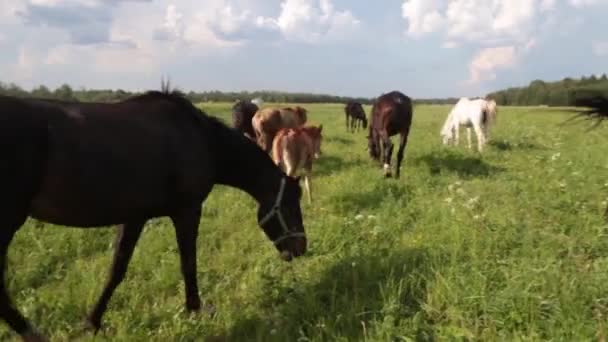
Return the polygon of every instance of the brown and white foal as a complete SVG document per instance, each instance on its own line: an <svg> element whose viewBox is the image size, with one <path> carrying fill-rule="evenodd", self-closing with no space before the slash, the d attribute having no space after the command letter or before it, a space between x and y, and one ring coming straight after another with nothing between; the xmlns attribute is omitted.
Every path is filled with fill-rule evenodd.
<svg viewBox="0 0 608 342"><path fill-rule="evenodd" d="M298 174L304 174L304 183L309 203L312 203L312 199L310 183L310 179L312 172L312 164L314 159L318 159L321 153L322 131L322 124L317 127L313 126L303 126L295 128L288 128L279 130L273 141L272 150L272 157L275 163L288 175L294 177Z"/></svg>

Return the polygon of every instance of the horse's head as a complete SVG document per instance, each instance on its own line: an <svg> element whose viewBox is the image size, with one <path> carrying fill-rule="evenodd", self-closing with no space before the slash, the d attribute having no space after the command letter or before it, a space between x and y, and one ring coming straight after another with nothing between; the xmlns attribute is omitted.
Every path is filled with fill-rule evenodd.
<svg viewBox="0 0 608 342"><path fill-rule="evenodd" d="M322 124L317 127L313 126L306 127L306 132L312 141L314 158L318 159L322 153L321 148L322 138L323 140L322 132L323 126Z"/></svg>
<svg viewBox="0 0 608 342"><path fill-rule="evenodd" d="M370 157L376 160L379 160L380 156L379 146L378 145L371 134L367 136L368 142L368 150Z"/></svg>
<svg viewBox="0 0 608 342"><path fill-rule="evenodd" d="M274 244L277 249L280 253L282 259L286 261L290 261L295 257L301 256L306 252L307 246L306 235L304 229L300 204L302 193L299 183L299 178L296 179L285 175L281 180L280 186L277 195L261 203L258 210L258 222L267 236Z"/></svg>

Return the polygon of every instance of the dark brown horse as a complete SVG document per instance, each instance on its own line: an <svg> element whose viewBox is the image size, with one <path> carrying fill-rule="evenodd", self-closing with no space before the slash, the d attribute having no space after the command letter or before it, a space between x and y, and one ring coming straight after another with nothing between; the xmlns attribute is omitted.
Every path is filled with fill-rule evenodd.
<svg viewBox="0 0 608 342"><path fill-rule="evenodd" d="M238 131L242 133L250 139L255 141L255 135L252 124L252 119L255 114L258 110L258 106L250 101L246 100L240 100L233 105L232 110L233 127Z"/></svg>
<svg viewBox="0 0 608 342"><path fill-rule="evenodd" d="M8 247L13 237L28 216L58 225L84 227L98 227L119 224L113 262L107 282L98 300L86 318L89 327L97 331L112 294L123 278L134 249L145 223L151 218L169 216L175 228L185 286L185 306L188 311L199 311L201 306L197 283L196 243L202 204L217 183L244 190L259 203L257 214L258 223L286 261L305 253L307 245L300 208L301 190L298 180L285 175L261 149L235 130L199 110L178 93L150 92L115 104L57 102L0 96L0 190L0 317L26 341L43 341L42 337L11 302L4 280Z"/></svg>
<svg viewBox="0 0 608 342"><path fill-rule="evenodd" d="M374 159L383 163L384 172L386 177L391 177L390 164L393 150L393 146L390 137L400 133L400 140L395 173L397 179L400 175L400 168L409 133L413 115L412 102L409 97L397 91L392 91L377 98L373 106L370 121L368 139L368 147L370 156Z"/></svg>
<svg viewBox="0 0 608 342"><path fill-rule="evenodd" d="M344 107L346 122L346 127L347 131L352 131L353 133L356 129L358 130L362 126L363 129L367 128L367 124L368 124L365 112L361 103L353 101L348 101ZM348 121L350 117L350 122Z"/></svg>

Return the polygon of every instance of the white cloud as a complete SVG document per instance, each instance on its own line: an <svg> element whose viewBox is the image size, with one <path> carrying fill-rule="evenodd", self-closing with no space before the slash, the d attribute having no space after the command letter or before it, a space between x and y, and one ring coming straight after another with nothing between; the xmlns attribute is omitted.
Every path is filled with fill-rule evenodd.
<svg viewBox="0 0 608 342"><path fill-rule="evenodd" d="M496 78L496 70L501 69L509 68L514 66L518 57L517 55L515 46L501 46L503 47L498 47L482 49L472 60L469 67L470 75L469 83L477 83L483 81L492 80Z"/></svg>
<svg viewBox="0 0 608 342"><path fill-rule="evenodd" d="M183 14L177 10L177 7L173 4L169 4L167 7L165 16L164 21L160 28L157 28L154 33L154 37L159 40L170 40L179 39L183 37L184 28L183 19Z"/></svg>
<svg viewBox="0 0 608 342"><path fill-rule="evenodd" d="M331 0L284 0L280 5L281 9L279 15L274 17L255 15L250 11L236 9L231 6L224 6L216 10L213 16L206 18L209 27L220 39L233 40L246 40L252 37L261 36L265 38L276 36L281 36L287 40L313 43L348 39L361 23L349 10L336 10Z"/></svg>
<svg viewBox="0 0 608 342"><path fill-rule="evenodd" d="M442 6L442 1L438 0L412 0L406 1L402 4L402 17L409 22L407 33L413 36L418 36L425 33L434 32L441 28L444 22L444 18L440 12L444 6Z"/></svg>
<svg viewBox="0 0 608 342"><path fill-rule="evenodd" d="M281 5L282 10L278 18L276 19L277 25L286 39L310 42L314 42L318 41L326 36L333 36L329 38L339 38L334 34L338 32L345 33L359 25L359 21L349 10L341 11L335 11L333 5L330 0L285 0Z"/></svg>
<svg viewBox="0 0 608 342"><path fill-rule="evenodd" d="M546 22L552 20L554 12L559 2L554 0L414 0L404 0L402 4L402 17L406 20L407 32L410 36L415 37L435 32L443 33L451 45L459 41L490 46L509 44L519 44L523 43L536 34L539 29ZM608 0L567 0L572 6L579 7L602 4L608 4Z"/></svg>
<svg viewBox="0 0 608 342"><path fill-rule="evenodd" d="M594 54L598 56L608 56L608 40L606 41L594 41L592 44L592 49Z"/></svg>
<svg viewBox="0 0 608 342"><path fill-rule="evenodd" d="M555 8L556 0L541 0L540 5L540 10L543 12L551 10Z"/></svg>
<svg viewBox="0 0 608 342"><path fill-rule="evenodd" d="M608 4L608 1L606 0L569 0L570 5L574 6L575 7L581 7L593 5L602 4Z"/></svg>

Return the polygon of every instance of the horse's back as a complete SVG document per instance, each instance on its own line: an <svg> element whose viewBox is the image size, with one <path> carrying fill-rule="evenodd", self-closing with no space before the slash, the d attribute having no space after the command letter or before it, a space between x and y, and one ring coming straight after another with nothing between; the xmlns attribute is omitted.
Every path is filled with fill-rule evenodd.
<svg viewBox="0 0 608 342"><path fill-rule="evenodd" d="M24 109L23 116L35 118L39 124L28 128L23 134L44 136L44 148L40 148L44 161L38 187L31 203L31 215L50 222L67 225L82 226L114 224L133 216L146 216L166 209L173 200L177 201L189 192L200 191L209 180L199 174L211 156L208 144L192 122L197 118L181 114L181 110L164 101L130 102L116 104L62 103L31 101L30 107ZM21 171L28 172L32 166L21 167Z"/></svg>
<svg viewBox="0 0 608 342"><path fill-rule="evenodd" d="M401 132L409 131L411 125L413 113L413 108L411 99L402 93L397 91L393 91L379 97L374 106L372 115L376 117L373 122L377 129L381 127L387 130L390 135L391 135Z"/></svg>

